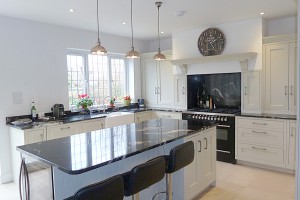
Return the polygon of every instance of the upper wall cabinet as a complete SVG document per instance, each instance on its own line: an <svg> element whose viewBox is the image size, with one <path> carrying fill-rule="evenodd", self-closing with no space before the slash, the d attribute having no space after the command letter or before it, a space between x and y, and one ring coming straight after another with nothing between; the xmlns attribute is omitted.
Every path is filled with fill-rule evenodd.
<svg viewBox="0 0 300 200"><path fill-rule="evenodd" d="M183 109L187 109L187 76L185 75L177 75L175 76L174 77L174 93L175 97L174 98L174 102L175 108Z"/></svg>
<svg viewBox="0 0 300 200"><path fill-rule="evenodd" d="M168 60L171 56L167 56L167 60L161 61L155 61L152 56L144 57L141 59L142 64L143 89L143 97L146 103L146 106L169 107L173 107L174 104L173 95L174 88L173 83L173 66Z"/></svg>
<svg viewBox="0 0 300 200"><path fill-rule="evenodd" d="M272 43L264 45L264 53L265 61L264 59L265 79L265 110L272 113L273 112L285 114L295 114L296 110L296 60L297 56L296 52L296 46L295 42L283 42L279 43Z"/></svg>
<svg viewBox="0 0 300 200"><path fill-rule="evenodd" d="M260 71L243 71L242 74L242 81L243 85L242 92L242 112L245 113L260 113L261 111L261 94L260 90L261 84Z"/></svg>

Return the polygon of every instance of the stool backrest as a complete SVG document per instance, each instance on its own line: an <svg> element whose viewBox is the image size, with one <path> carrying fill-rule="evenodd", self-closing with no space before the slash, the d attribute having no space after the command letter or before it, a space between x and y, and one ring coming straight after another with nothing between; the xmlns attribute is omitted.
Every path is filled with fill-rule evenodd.
<svg viewBox="0 0 300 200"><path fill-rule="evenodd" d="M171 155L167 156L167 162L166 173L172 173L177 171L193 162L194 158L194 143L191 141L190 141L183 144L177 146L172 149L171 148L170 154Z"/></svg>
<svg viewBox="0 0 300 200"><path fill-rule="evenodd" d="M76 200L123 200L124 194L124 186L123 179L121 175L117 175L117 176L112 177L105 180L101 182L90 185L87 186L82 188L76 192L73 199Z"/></svg>
<svg viewBox="0 0 300 200"><path fill-rule="evenodd" d="M125 179L125 196L129 196L135 194L152 185L162 180L165 174L165 160L163 156L160 156L155 158L133 168L130 172L124 174L127 174L124 176L130 176L126 178Z"/></svg>

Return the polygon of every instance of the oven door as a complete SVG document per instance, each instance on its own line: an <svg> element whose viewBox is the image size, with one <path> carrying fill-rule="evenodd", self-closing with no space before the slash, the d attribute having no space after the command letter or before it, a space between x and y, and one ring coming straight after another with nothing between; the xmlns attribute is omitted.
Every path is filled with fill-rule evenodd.
<svg viewBox="0 0 300 200"><path fill-rule="evenodd" d="M235 156L235 135L234 126L226 125L218 125L217 128L216 132L217 144L217 160L233 163L236 163Z"/></svg>

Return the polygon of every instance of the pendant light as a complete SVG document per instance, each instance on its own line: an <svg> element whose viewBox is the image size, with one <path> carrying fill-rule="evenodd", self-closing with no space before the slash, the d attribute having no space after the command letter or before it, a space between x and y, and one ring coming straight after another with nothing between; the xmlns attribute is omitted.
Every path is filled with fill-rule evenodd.
<svg viewBox="0 0 300 200"><path fill-rule="evenodd" d="M138 52L134 50L133 41L133 16L132 18L133 13L132 4L132 0L131 1L131 49L128 53L127 51L126 58L139 58L140 56Z"/></svg>
<svg viewBox="0 0 300 200"><path fill-rule="evenodd" d="M163 2L155 2L156 7L157 5L158 11L158 45L159 43L158 53L154 55L154 59L157 60L164 60L166 59L165 55L162 54L160 48L160 39L159 24L159 8L161 7L162 3Z"/></svg>
<svg viewBox="0 0 300 200"><path fill-rule="evenodd" d="M107 53L107 50L102 46L101 45L100 39L99 26L99 3L98 1L100 0L97 0L97 22L98 34L98 38L97 45L92 48L91 51L92 54L102 55Z"/></svg>

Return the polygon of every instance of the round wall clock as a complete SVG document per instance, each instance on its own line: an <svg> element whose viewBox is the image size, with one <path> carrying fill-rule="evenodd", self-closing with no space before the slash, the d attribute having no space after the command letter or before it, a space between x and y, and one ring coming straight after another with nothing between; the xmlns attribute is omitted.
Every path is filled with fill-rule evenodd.
<svg viewBox="0 0 300 200"><path fill-rule="evenodd" d="M218 55L222 53L224 49L225 45L225 38L224 34L220 29L216 28L208 28L202 32L198 39L198 48L201 54L204 56Z"/></svg>

